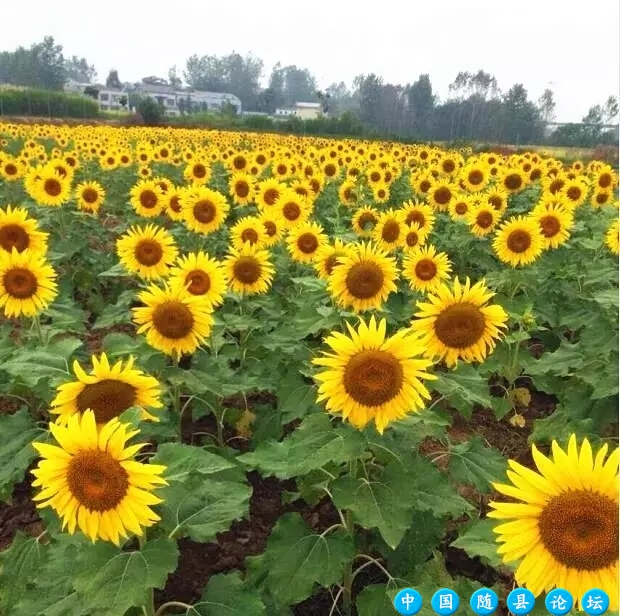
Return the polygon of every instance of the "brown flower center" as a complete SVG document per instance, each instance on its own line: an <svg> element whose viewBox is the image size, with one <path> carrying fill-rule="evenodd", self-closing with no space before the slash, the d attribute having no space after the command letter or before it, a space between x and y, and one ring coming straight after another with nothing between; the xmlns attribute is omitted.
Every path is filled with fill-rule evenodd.
<svg viewBox="0 0 620 616"><path fill-rule="evenodd" d="M605 172L600 175L598 179L598 186L604 189L610 187L612 183L612 178L611 174Z"/></svg>
<svg viewBox="0 0 620 616"><path fill-rule="evenodd" d="M455 203L454 209L455 213L459 215L463 215L467 213L468 209L468 207L466 203L461 201L456 204Z"/></svg>
<svg viewBox="0 0 620 616"><path fill-rule="evenodd" d="M158 197L156 193L149 189L141 191L139 199L141 206L147 209L151 209L156 207L158 202Z"/></svg>
<svg viewBox="0 0 620 616"><path fill-rule="evenodd" d="M305 254L312 254L316 251L319 246L319 241L315 234L308 232L309 233L304 233L299 236L296 243L297 246L300 251Z"/></svg>
<svg viewBox="0 0 620 616"><path fill-rule="evenodd" d="M581 198L582 194L582 190L577 186L573 186L569 187L566 193L569 199L573 201L577 201Z"/></svg>
<svg viewBox="0 0 620 616"><path fill-rule="evenodd" d="M205 199L206 200L201 200L195 203L193 207L193 215L196 220L201 223L206 224L211 223L215 218L217 214L217 209L215 205L210 201Z"/></svg>
<svg viewBox="0 0 620 616"><path fill-rule="evenodd" d="M233 165L235 169L239 170L243 170L247 164L247 163L246 159L242 156L236 156L233 160Z"/></svg>
<svg viewBox="0 0 620 616"><path fill-rule="evenodd" d="M408 225L413 223L417 223L423 229L426 221L424 214L419 210L415 210L408 213L405 222Z"/></svg>
<svg viewBox="0 0 620 616"><path fill-rule="evenodd" d="M381 236L384 241L388 243L392 243L398 240L401 230L400 225L397 221L389 220L384 224L382 229Z"/></svg>
<svg viewBox="0 0 620 616"><path fill-rule="evenodd" d="M119 416L125 411L136 404L136 390L132 385L118 380L110 379L106 379L95 383L87 384L77 397L76 404L79 411L83 412L90 408L94 413L97 423L105 423L114 418Z"/></svg>
<svg viewBox="0 0 620 616"><path fill-rule="evenodd" d="M433 260L425 258L420 260L415 267L415 273L417 278L423 281L430 281L436 276L437 272L437 267Z"/></svg>
<svg viewBox="0 0 620 616"><path fill-rule="evenodd" d="M565 183L563 179L559 178L551 182L549 186L549 192L553 194L557 194L563 187Z"/></svg>
<svg viewBox="0 0 620 616"><path fill-rule="evenodd" d="M343 380L344 388L348 395L359 404L368 407L376 407L384 404L395 398L401 390L404 382L404 376L401 364L393 355L385 351L373 349L361 351L349 359L344 371Z"/></svg>
<svg viewBox="0 0 620 616"><path fill-rule="evenodd" d="M482 183L484 179L484 175L482 171L476 169L471 171L468 175L468 180L470 184L476 186Z"/></svg>
<svg viewBox="0 0 620 616"><path fill-rule="evenodd" d="M194 325L194 318L189 308L181 302L177 301L168 301L156 307L153 312L152 319L155 329L165 338L176 340L183 338L191 333Z"/></svg>
<svg viewBox="0 0 620 616"><path fill-rule="evenodd" d="M456 166L454 161L450 159L447 159L442 162L442 168L444 172L449 174L453 172Z"/></svg>
<svg viewBox="0 0 620 616"><path fill-rule="evenodd" d="M160 243L151 239L143 239L138 242L134 250L134 255L137 261L142 265L149 266L153 266L159 263L163 256L163 250Z"/></svg>
<svg viewBox="0 0 620 616"><path fill-rule="evenodd" d="M20 253L27 249L30 243L30 238L26 230L16 224L9 224L0 227L0 247L10 253L14 247Z"/></svg>
<svg viewBox="0 0 620 616"><path fill-rule="evenodd" d="M561 229L560 223L556 217L551 215L541 218L539 223L541 228L542 234L547 238L553 237L559 233Z"/></svg>
<svg viewBox="0 0 620 616"><path fill-rule="evenodd" d="M3 285L7 293L11 296L18 299L25 299L30 298L36 294L38 287L38 282L36 276L28 269L16 267L8 270L4 275L3 280Z"/></svg>
<svg viewBox="0 0 620 616"><path fill-rule="evenodd" d="M60 195L62 191L62 187L61 182L54 178L49 178L45 180L43 188L46 194L53 197L56 197Z"/></svg>
<svg viewBox="0 0 620 616"><path fill-rule="evenodd" d="M476 223L480 228L485 229L489 228L493 223L493 217L491 213L486 211L482 211L477 214L476 219Z"/></svg>
<svg viewBox="0 0 620 616"><path fill-rule="evenodd" d="M5 174L8 176L12 176L17 175L18 171L18 169L16 165L12 163L7 163L4 168Z"/></svg>
<svg viewBox="0 0 620 616"><path fill-rule="evenodd" d="M97 202L99 195L95 189L89 187L84 189L82 193L82 200L89 204L93 204Z"/></svg>
<svg viewBox="0 0 620 616"><path fill-rule="evenodd" d="M101 512L114 509L121 503L129 488L129 478L127 472L118 461L105 451L96 450L82 451L72 457L67 467L67 484L70 492L77 501L88 510Z"/></svg>
<svg viewBox="0 0 620 616"><path fill-rule="evenodd" d="M514 173L512 174L508 174L504 179L504 185L508 190L515 191L522 187L522 179L520 174Z"/></svg>
<svg viewBox="0 0 620 616"><path fill-rule="evenodd" d="M405 240L406 245L411 248L415 246L419 243L419 236L416 230L410 230L407 234Z"/></svg>
<svg viewBox="0 0 620 616"><path fill-rule="evenodd" d="M608 202L610 197L609 193L604 192L600 192L596 194L595 200L598 205L604 205Z"/></svg>
<svg viewBox="0 0 620 616"><path fill-rule="evenodd" d="M425 193L427 193L431 186L431 182L426 179L421 182L420 181L419 188L420 192Z"/></svg>
<svg viewBox="0 0 620 616"><path fill-rule="evenodd" d="M374 226L376 224L377 220L376 216L370 212L365 212L361 214L358 220L358 224L361 229L365 231L371 230Z"/></svg>
<svg viewBox="0 0 620 616"><path fill-rule="evenodd" d="M489 204L497 211L501 211L501 210L503 206L503 200L500 196L496 195L491 195L488 199Z"/></svg>
<svg viewBox="0 0 620 616"><path fill-rule="evenodd" d="M186 284L189 284L188 291L194 295L204 295L211 289L211 280L207 273L202 270L193 270L186 275Z"/></svg>
<svg viewBox="0 0 620 616"><path fill-rule="evenodd" d="M446 346L450 348L463 349L470 347L480 341L484 333L486 324L484 315L479 308L472 304L468 303L458 303L445 308L437 317L434 324L435 333L438 339Z"/></svg>
<svg viewBox="0 0 620 616"><path fill-rule="evenodd" d="M235 183L235 191L236 195L240 198L247 198L250 192L250 188L248 184L245 180L241 180Z"/></svg>
<svg viewBox="0 0 620 616"><path fill-rule="evenodd" d="M180 200L178 195L174 195L170 198L169 205L170 209L176 213L179 213L181 210Z"/></svg>
<svg viewBox="0 0 620 616"><path fill-rule="evenodd" d="M249 228L243 230L241 234L241 240L244 242L250 242L250 244L256 244L259 240L259 236L255 229Z"/></svg>
<svg viewBox="0 0 620 616"><path fill-rule="evenodd" d="M531 246L532 240L530 233L524 230L517 229L509 234L506 241L507 248L515 253L523 253Z"/></svg>
<svg viewBox="0 0 620 616"><path fill-rule="evenodd" d="M540 516L538 524L541 541L558 562L570 569L585 571L600 571L618 561L619 524L618 526L618 505L605 495L587 490L566 491L551 499L545 506Z"/></svg>
<svg viewBox="0 0 620 616"><path fill-rule="evenodd" d="M358 299L369 299L374 297L382 290L385 277L383 272L380 266L372 262L364 261L354 264L348 271L345 281L346 286L350 294Z"/></svg>
<svg viewBox="0 0 620 616"><path fill-rule="evenodd" d="M251 285L257 282L261 275L261 266L258 260L251 256L244 256L237 259L233 267L234 278L246 285Z"/></svg>
<svg viewBox="0 0 620 616"><path fill-rule="evenodd" d="M448 204L452 197L452 194L449 188L445 187L441 187L434 192L434 196L435 202L441 205Z"/></svg>
<svg viewBox="0 0 620 616"><path fill-rule="evenodd" d="M274 188L270 188L265 191L263 199L268 206L273 206L277 200L279 198L280 194L278 190Z"/></svg>
<svg viewBox="0 0 620 616"><path fill-rule="evenodd" d="M293 202L287 202L282 209L282 213L285 218L290 221L294 221L299 219L301 215L301 208L297 203Z"/></svg>

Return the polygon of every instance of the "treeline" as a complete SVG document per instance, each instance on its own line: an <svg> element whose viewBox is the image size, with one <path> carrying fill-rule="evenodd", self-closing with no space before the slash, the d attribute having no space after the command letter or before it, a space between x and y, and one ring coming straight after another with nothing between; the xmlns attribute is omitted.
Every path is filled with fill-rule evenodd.
<svg viewBox="0 0 620 616"><path fill-rule="evenodd" d="M232 53L227 55L194 55L188 58L181 78L173 66L166 79L151 77L147 78L180 89L228 92L239 97L244 111L272 114L278 109L293 106L295 102L319 102L328 120L322 121L325 129L342 131L347 126L350 132L379 137L398 136L406 140L427 141L462 141L508 143L517 145L540 144L589 147L618 143L618 99L612 95L602 104L592 105L579 124L553 126L556 105L553 92L548 88L536 101L531 99L523 84L515 84L503 92L494 76L482 70L474 72L459 72L450 87L447 100L439 100L428 74L421 75L404 85L387 83L377 74L358 75L350 88L343 82L333 84L321 91L310 69L277 63L270 72L267 87L261 88L261 79L265 72L264 62L255 56ZM69 79L93 85L96 77L95 68L84 58L65 58L62 46L48 36L40 43L0 53L0 83L60 91ZM123 84L116 69L111 69L105 81L106 86L120 88ZM336 123L334 119L344 117L344 121ZM252 119L249 123L267 121Z"/></svg>

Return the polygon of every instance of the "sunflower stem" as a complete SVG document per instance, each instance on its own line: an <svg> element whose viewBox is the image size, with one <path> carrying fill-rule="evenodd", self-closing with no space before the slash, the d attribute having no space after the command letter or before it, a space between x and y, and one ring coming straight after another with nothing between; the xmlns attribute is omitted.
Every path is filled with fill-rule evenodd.
<svg viewBox="0 0 620 616"><path fill-rule="evenodd" d="M344 572L343 581L343 591L342 595L343 599L343 612L345 616L351 616L352 600L352 586L354 578L353 573L353 560L347 564ZM346 510L344 514L345 524L345 528L354 540L354 525L352 512L350 510Z"/></svg>
<svg viewBox="0 0 620 616"><path fill-rule="evenodd" d="M161 605L155 613L154 616L163 616L167 612L169 608L177 607L178 608L185 609L188 614L190 610L195 611L195 608L191 605L178 601L170 601Z"/></svg>
<svg viewBox="0 0 620 616"><path fill-rule="evenodd" d="M154 616L155 612L154 597L154 590L151 586L148 590L146 603L142 607L142 609L144 616ZM141 552L143 550L147 542L146 531L142 535L138 536L138 543Z"/></svg>
<svg viewBox="0 0 620 616"><path fill-rule="evenodd" d="M34 326L37 333L38 339L42 346L45 346L46 343L40 321L39 315L34 315L33 320Z"/></svg>

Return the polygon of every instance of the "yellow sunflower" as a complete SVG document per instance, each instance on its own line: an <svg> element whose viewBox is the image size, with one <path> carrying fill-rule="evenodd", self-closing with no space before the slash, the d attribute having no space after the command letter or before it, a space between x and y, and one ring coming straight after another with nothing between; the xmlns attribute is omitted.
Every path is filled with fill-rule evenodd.
<svg viewBox="0 0 620 616"><path fill-rule="evenodd" d="M338 190L338 194L340 202L344 205L348 207L355 207L360 199L360 195L357 186L356 182L352 180L345 180L340 186Z"/></svg>
<svg viewBox="0 0 620 616"><path fill-rule="evenodd" d="M389 185L385 183L377 184L372 186L372 190L374 201L377 203L385 203L389 200L390 196L390 189Z"/></svg>
<svg viewBox="0 0 620 616"><path fill-rule="evenodd" d="M508 192L505 190L497 186L495 186L487 191L485 195L487 202L496 210L501 214L504 214L508 206Z"/></svg>
<svg viewBox="0 0 620 616"><path fill-rule="evenodd" d="M246 242L247 242L260 248L264 246L267 239L267 234L264 225L258 217L251 216L247 216L239 219L230 229L231 243L236 249L241 249Z"/></svg>
<svg viewBox="0 0 620 616"><path fill-rule="evenodd" d="M542 232L537 220L530 216L514 216L502 224L498 229L493 241L494 252L501 261L515 267L532 263L538 258L543 251L545 245Z"/></svg>
<svg viewBox="0 0 620 616"><path fill-rule="evenodd" d="M175 265L170 271L170 283L174 284L177 282L186 287L192 295L199 295L207 299L213 308L222 304L224 295L227 289L227 279L225 269L219 261L202 250L179 257Z"/></svg>
<svg viewBox="0 0 620 616"><path fill-rule="evenodd" d="M121 263L128 272L137 274L146 280L152 280L161 278L169 275L169 269L177 257L178 251L173 238L170 233L163 228L150 224L140 227L132 227L116 241L117 253Z"/></svg>
<svg viewBox="0 0 620 616"><path fill-rule="evenodd" d="M474 207L474 200L471 195L464 193L458 193L449 205L449 214L451 219L455 221L466 221L471 211Z"/></svg>
<svg viewBox="0 0 620 616"><path fill-rule="evenodd" d="M196 186L200 186L209 182L212 174L210 164L205 161L195 160L188 163L183 172L185 180Z"/></svg>
<svg viewBox="0 0 620 616"><path fill-rule="evenodd" d="M444 178L439 180L435 180L432 184L427 193L427 202L433 206L438 211L447 211L451 203L455 196L456 189L453 183Z"/></svg>
<svg viewBox="0 0 620 616"><path fill-rule="evenodd" d="M595 190L592 195L590 199L590 204L593 208L597 209L609 204L613 201L613 195L611 191L607 190Z"/></svg>
<svg viewBox="0 0 620 616"><path fill-rule="evenodd" d="M310 222L295 226L290 230L286 239L287 247L292 260L301 263L311 263L316 259L317 251L320 247L328 243L328 237L324 232L322 226L314 222Z"/></svg>
<svg viewBox="0 0 620 616"><path fill-rule="evenodd" d="M153 348L176 358L184 354L191 354L209 337L213 323L211 302L203 295L192 295L181 283L170 284L164 283L163 289L153 284L138 294L138 298L146 306L133 308L133 321L138 327L137 334L145 333L147 343Z"/></svg>
<svg viewBox="0 0 620 616"><path fill-rule="evenodd" d="M514 167L505 169L499 179L500 186L509 193L517 193L525 188L527 180L526 174L519 168Z"/></svg>
<svg viewBox="0 0 620 616"><path fill-rule="evenodd" d="M425 293L434 290L446 279L450 277L452 265L446 253L437 251L433 245L417 247L406 253L403 260L402 271L403 276L409 283L411 288Z"/></svg>
<svg viewBox="0 0 620 616"><path fill-rule="evenodd" d="M467 223L469 224L471 233L478 237L482 237L490 234L494 229L500 219L501 215L493 206L482 204L472 209L467 216Z"/></svg>
<svg viewBox="0 0 620 616"><path fill-rule="evenodd" d="M356 234L361 237L371 237L379 218L379 212L372 207L366 206L358 209L353 216L352 221L352 227Z"/></svg>
<svg viewBox="0 0 620 616"><path fill-rule="evenodd" d="M138 462L132 459L147 443L127 445L127 441L140 432L114 418L98 428L93 411L89 410L84 413L71 415L66 426L50 423L49 429L58 445L33 442L33 446L42 457L33 473L35 479L31 484L40 490L33 498L39 508L52 507L62 520L62 529L74 534L77 527L94 542L99 539L120 545L120 538L128 538L128 532L141 536L144 528L154 525L161 518L150 509L163 501L152 493L154 489L168 483L161 477L166 466Z"/></svg>
<svg viewBox="0 0 620 616"><path fill-rule="evenodd" d="M281 226L285 229L291 229L300 224L306 223L312 211L312 208L308 199L303 197L291 189L284 189L276 203L274 208L277 212L279 217ZM272 210L262 210L269 213Z"/></svg>
<svg viewBox="0 0 620 616"><path fill-rule="evenodd" d="M232 175L229 182L229 193L232 197L234 202L238 205L247 205L254 202L255 194L255 177L246 173L240 172Z"/></svg>
<svg viewBox="0 0 620 616"><path fill-rule="evenodd" d="M171 220L178 221L183 220L183 210L181 204L181 196L186 188L182 187L172 186L165 196L165 211L167 215Z"/></svg>
<svg viewBox="0 0 620 616"><path fill-rule="evenodd" d="M71 184L72 176L63 176L51 165L47 165L42 168L36 170L37 178L33 184L33 192L32 196L38 204L53 207L57 207L67 202L71 196Z"/></svg>
<svg viewBox="0 0 620 616"><path fill-rule="evenodd" d="M262 224L265 230L265 234L264 247L268 248L277 244L282 238L284 229L282 225L282 219L274 213L276 212L267 211L260 213L258 217Z"/></svg>
<svg viewBox="0 0 620 616"><path fill-rule="evenodd" d="M379 248L368 242L352 247L352 254L341 257L337 266L328 280L328 290L340 306L346 309L350 307L356 312L379 309L387 299L390 293L396 290L396 284L399 274L395 259Z"/></svg>
<svg viewBox="0 0 620 616"><path fill-rule="evenodd" d="M519 561L515 574L517 584L526 586L536 596L557 587L564 588L572 594L577 604L585 592L593 588L604 590L610 598L610 610L618 611L618 475L619 449L614 449L607 457L608 445L604 444L595 454L587 438L578 446L576 436L571 434L566 451L554 440L552 444L552 458L544 455L532 444L532 453L537 472L509 459L508 484L493 483L496 492L515 500L511 502L494 501L489 503L491 510L486 516L503 522L494 528L499 545L498 552L506 563Z"/></svg>
<svg viewBox="0 0 620 616"><path fill-rule="evenodd" d="M323 352L323 356L313 359L313 364L323 367L323 371L316 374L315 378L319 383L317 402L326 401L326 411L340 414L356 428L362 429L373 421L378 432L382 434L389 423L405 417L408 413L421 411L431 396L423 382L437 377L425 371L433 364L430 360L420 357L422 349L411 335L410 330L404 329L386 338L386 322L384 318L377 324L373 315L367 325L361 318L357 331L348 323L349 336L334 331L324 341L333 352Z"/></svg>
<svg viewBox="0 0 620 616"><path fill-rule="evenodd" d="M48 264L44 256L38 253L25 250L19 254L14 246L11 252L0 251L0 308L4 308L4 315L9 318L22 316L33 317L45 310L58 294L58 289L55 280L57 275L52 266Z"/></svg>
<svg viewBox="0 0 620 616"><path fill-rule="evenodd" d="M181 195L180 200L183 213L183 218L188 229L197 233L208 234L213 233L223 226L230 209L230 205L222 194L214 190L198 185L186 191Z"/></svg>
<svg viewBox="0 0 620 616"><path fill-rule="evenodd" d="M571 237L569 232L574 223L574 219L570 210L566 210L559 206L551 206L547 208L536 208L532 211L531 216L538 223L540 231L543 237L543 245L544 249L555 248L563 244Z"/></svg>
<svg viewBox="0 0 620 616"><path fill-rule="evenodd" d="M160 384L157 379L134 367L134 358L130 357L125 364L120 359L111 367L105 352L98 358L93 354L91 358L93 368L91 374L87 374L77 360L72 364L77 381L63 384L57 388L57 394L50 404L50 413L58 415L63 424L74 413L82 413L89 409L93 410L97 424L103 424L120 415L131 407L140 407L142 412L142 419L147 420L159 421L157 417L146 410L146 408L162 408Z"/></svg>
<svg viewBox="0 0 620 616"><path fill-rule="evenodd" d="M9 205L6 209L0 208L0 252L4 251L10 253L15 249L19 254L28 249L30 253L44 254L47 250L48 234L39 230L37 221L29 217L26 209L22 208L13 207Z"/></svg>
<svg viewBox="0 0 620 616"><path fill-rule="evenodd" d="M260 182L257 186L255 199L260 211L267 211L276 204L281 195L287 190L287 186L276 179L271 178Z"/></svg>
<svg viewBox="0 0 620 616"><path fill-rule="evenodd" d="M77 202L78 208L83 211L91 212L97 214L104 201L106 193L104 188L97 182L93 181L89 181L78 184L75 189L75 195Z"/></svg>
<svg viewBox="0 0 620 616"><path fill-rule="evenodd" d="M416 223L412 223L406 227L404 233L403 249L406 253L417 248L425 244L427 239L427 233Z"/></svg>
<svg viewBox="0 0 620 616"><path fill-rule="evenodd" d="M403 204L401 208L403 215L403 222L407 225L414 223L418 225L421 231L428 235L432 230L436 220L436 216L431 205L409 201Z"/></svg>
<svg viewBox="0 0 620 616"><path fill-rule="evenodd" d="M559 193L572 203L574 208L578 207L583 204L588 194L589 188L585 180L581 178L577 178L573 179L570 179L566 181Z"/></svg>
<svg viewBox="0 0 620 616"><path fill-rule="evenodd" d="M233 247L223 263L226 268L229 288L234 292L242 294L265 294L271 286L275 270L270 260L270 256L268 250L261 250L247 243L239 251Z"/></svg>
<svg viewBox="0 0 620 616"><path fill-rule="evenodd" d="M402 212L399 210L395 211L390 209L380 214L376 225L373 231L372 238L376 245L390 253L404 244L407 227L402 223Z"/></svg>
<svg viewBox="0 0 620 616"><path fill-rule="evenodd" d="M609 250L616 255L620 254L619 253L619 246L620 224L620 220L616 219L611 224L605 236L605 243Z"/></svg>
<svg viewBox="0 0 620 616"><path fill-rule="evenodd" d="M337 237L333 244L326 244L322 246L317 250L316 257L314 264L315 269L319 278L327 280L332 273L334 268L340 264L340 259L344 256L351 255L354 248Z"/></svg>
<svg viewBox="0 0 620 616"><path fill-rule="evenodd" d="M489 291L482 280L471 286L469 277L463 285L455 277L452 288L447 284L443 284L426 297L426 301L417 303L418 312L410 328L420 336L421 343L427 350L428 356L442 358L448 367L456 367L458 360L468 362L482 362L494 348L497 340L501 335L500 330L505 328L509 316L500 305L486 303L496 294Z"/></svg>
<svg viewBox="0 0 620 616"><path fill-rule="evenodd" d="M140 216L148 218L157 216L162 212L165 204L165 200L163 191L156 181L149 179L141 179L130 189L130 203L135 212Z"/></svg>
<svg viewBox="0 0 620 616"><path fill-rule="evenodd" d="M467 165L460 170L459 179L466 191L473 192L478 192L484 190L488 185L490 178L489 165L483 161L477 161Z"/></svg>

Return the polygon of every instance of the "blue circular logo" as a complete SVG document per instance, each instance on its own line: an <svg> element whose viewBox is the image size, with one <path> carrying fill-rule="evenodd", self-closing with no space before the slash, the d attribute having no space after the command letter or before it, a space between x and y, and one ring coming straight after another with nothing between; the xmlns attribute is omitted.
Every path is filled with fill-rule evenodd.
<svg viewBox="0 0 620 616"><path fill-rule="evenodd" d="M583 611L590 616L598 616L604 614L609 609L610 601L608 594L604 591L598 588L594 588L587 591L582 597L580 605Z"/></svg>
<svg viewBox="0 0 620 616"><path fill-rule="evenodd" d="M422 607L422 597L419 592L411 588L406 588L400 591L399 591L394 600L393 604L397 612L402 615L413 615L418 613Z"/></svg>
<svg viewBox="0 0 620 616"><path fill-rule="evenodd" d="M493 613L498 608L498 596L493 590L486 588L481 588L473 593L470 600L470 605L475 614L482 616L487 616Z"/></svg>
<svg viewBox="0 0 620 616"><path fill-rule="evenodd" d="M456 592L448 588L442 588L434 594L431 600L431 605L434 611L441 616L450 616L456 612L460 603L460 598Z"/></svg>
<svg viewBox="0 0 620 616"><path fill-rule="evenodd" d="M510 612L516 616L525 616L531 612L535 603L535 596L531 591L525 588L516 588L509 593L506 602L507 606Z"/></svg>
<svg viewBox="0 0 620 616"><path fill-rule="evenodd" d="M569 613L573 607L574 601L571 593L564 589L560 588L556 588L548 593L545 600L545 606L548 612L554 616L563 616Z"/></svg>

